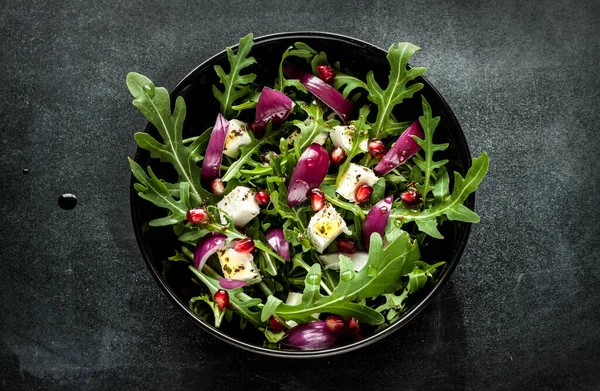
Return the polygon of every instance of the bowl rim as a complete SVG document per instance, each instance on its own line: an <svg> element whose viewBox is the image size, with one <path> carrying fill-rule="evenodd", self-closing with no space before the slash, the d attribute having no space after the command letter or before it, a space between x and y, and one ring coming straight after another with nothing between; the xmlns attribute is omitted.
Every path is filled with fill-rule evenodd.
<svg viewBox="0 0 600 391"><path fill-rule="evenodd" d="M162 276L162 272L154 265L142 239L142 228L137 216L135 206L139 198L133 186L135 179L131 174L130 189L130 208L134 230L139 249L146 264L155 280L166 295L173 301L175 305L187 314L196 325L221 340L244 350L272 357L287 358L323 358L351 352L375 343L395 332L407 324L429 305L434 297L443 287L460 261L468 240L472 225L466 223L462 240L458 243L453 259L440 275L438 281L422 299L406 312L402 316L397 322L383 330L359 341L346 345L323 350L305 351L277 350L251 344L237 339L227 334L198 318L185 304L181 302ZM287 39L320 38L358 45L380 53L386 55L387 51L374 44L352 37L336 33L313 31L301 31L297 32L283 32L254 37L254 44ZM457 129L459 138L470 160L472 157L463 130L450 107L442 95L425 77L421 76L422 81L441 102L440 110L446 114L449 125ZM205 68L211 67L216 59L226 55L226 50L222 50L201 63L181 79L169 92L170 96L179 94L183 89L187 80ZM464 202L473 210L475 203L475 191ZM143 152L141 148L137 147L134 159L137 162ZM152 124L148 122L144 130L146 132L151 129ZM238 44L229 47L235 51Z"/></svg>

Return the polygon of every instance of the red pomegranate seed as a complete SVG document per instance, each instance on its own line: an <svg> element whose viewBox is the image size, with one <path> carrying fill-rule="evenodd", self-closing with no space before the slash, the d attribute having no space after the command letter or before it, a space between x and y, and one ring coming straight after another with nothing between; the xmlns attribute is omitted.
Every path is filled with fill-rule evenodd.
<svg viewBox="0 0 600 391"><path fill-rule="evenodd" d="M247 237L236 241L234 245L234 250L237 252L244 253L248 253L252 252L255 248L255 246L254 242L252 238Z"/></svg>
<svg viewBox="0 0 600 391"><path fill-rule="evenodd" d="M347 331L348 335L353 335L357 334L360 330L360 327L359 322L356 318L352 317L347 321Z"/></svg>
<svg viewBox="0 0 600 391"><path fill-rule="evenodd" d="M255 195L255 199L259 206L264 207L268 206L269 202L270 202L270 198L269 194L265 191L263 190L259 190Z"/></svg>
<svg viewBox="0 0 600 391"><path fill-rule="evenodd" d="M353 254L357 252L358 248L355 241L348 239L344 238L340 238L337 242L337 247L339 252L346 254Z"/></svg>
<svg viewBox="0 0 600 391"><path fill-rule="evenodd" d="M346 151L341 147L338 146L333 149L330 155L333 164L335 165L339 165L343 164L347 157Z"/></svg>
<svg viewBox="0 0 600 391"><path fill-rule="evenodd" d="M205 208L195 208L188 210L186 216L188 221L193 224L205 224L209 222L210 221L210 217Z"/></svg>
<svg viewBox="0 0 600 391"><path fill-rule="evenodd" d="M219 309L223 309L229 306L230 305L230 301L228 292L225 290L221 289L216 292L214 296L214 300L217 305Z"/></svg>
<svg viewBox="0 0 600 391"><path fill-rule="evenodd" d="M406 205L409 206L413 206L419 204L421 201L421 195L419 191L418 190L409 188L409 189L401 193L400 197L402 202Z"/></svg>
<svg viewBox="0 0 600 391"><path fill-rule="evenodd" d="M284 328L282 324L278 319L273 316L271 316L269 320L269 326L271 329L273 331L277 333L281 332Z"/></svg>
<svg viewBox="0 0 600 391"><path fill-rule="evenodd" d="M369 201L373 192L373 188L372 187L364 183L357 186L355 192L355 198L357 203L362 204L363 204Z"/></svg>
<svg viewBox="0 0 600 391"><path fill-rule="evenodd" d="M344 334L346 330L346 324L344 320L341 316L337 315L332 315L326 318L326 325L329 330L334 333L339 334Z"/></svg>
<svg viewBox="0 0 600 391"><path fill-rule="evenodd" d="M369 141L368 146L368 150L371 155L376 158L381 158L386 155L387 149L385 145L381 140L377 139L373 139Z"/></svg>
<svg viewBox="0 0 600 391"><path fill-rule="evenodd" d="M224 183L223 182L220 178L216 178L211 182L210 186L210 190L213 194L217 195L221 195L224 193L225 187Z"/></svg>
<svg viewBox="0 0 600 391"><path fill-rule="evenodd" d="M322 209L325 205L325 197L324 192L317 188L312 188L314 189L310 189L307 193L307 197L310 200L312 208L314 211L318 211Z"/></svg>
<svg viewBox="0 0 600 391"><path fill-rule="evenodd" d="M327 83L331 83L335 77L336 76L336 72L331 66L324 64L322 64L317 66L317 72L319 76L323 81Z"/></svg>

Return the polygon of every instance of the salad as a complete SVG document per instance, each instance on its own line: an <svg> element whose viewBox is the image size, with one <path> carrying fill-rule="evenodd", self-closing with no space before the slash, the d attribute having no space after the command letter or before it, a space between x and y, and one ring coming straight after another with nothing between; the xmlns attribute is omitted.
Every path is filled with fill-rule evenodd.
<svg viewBox="0 0 600 391"><path fill-rule="evenodd" d="M127 74L127 86L135 99L133 103L154 126L160 139L147 133L135 133L135 141L155 159L173 166L179 180L169 182L158 177L150 167L144 168L129 158L138 196L166 210L166 216L149 221L151 227L170 226L181 244L164 263L167 277L174 266L184 269L192 287L181 294L198 317L219 327L239 327L262 338L266 347L299 350L324 349L352 342L398 321L412 296L428 284L435 283L436 274L446 265L443 258L430 265L421 259L419 247L443 238L439 226L457 221L476 223L480 217L462 204L478 186L488 170L488 157L485 152L475 159L465 176L449 171L448 161L437 156L450 145L433 142L440 117L434 117L426 98L417 93L424 87L417 79L426 69L406 66L410 58L420 48L407 42L390 46L387 56L391 70L386 88L378 84L372 71L362 80L308 45L298 42L284 51L271 84L259 85L252 70L258 65L252 55L253 35L242 38L236 52L227 47L228 70L215 66L220 83L211 87L220 113L206 112L214 121L214 126L196 134L183 135L187 104L180 95L172 105L168 91L138 73ZM395 114L402 111L403 100L420 99L423 114L407 122L400 122Z"/></svg>

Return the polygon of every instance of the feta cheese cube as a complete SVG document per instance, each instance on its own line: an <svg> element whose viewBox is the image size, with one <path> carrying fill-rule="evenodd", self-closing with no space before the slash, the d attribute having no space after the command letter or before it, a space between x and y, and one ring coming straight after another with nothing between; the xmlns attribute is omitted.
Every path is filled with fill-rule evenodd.
<svg viewBox="0 0 600 391"><path fill-rule="evenodd" d="M294 306L300 304L302 300L302 293L294 292L289 292L285 302L286 305L289 305Z"/></svg>
<svg viewBox="0 0 600 391"><path fill-rule="evenodd" d="M224 277L227 278L246 281L254 283L260 281L261 277L258 269L253 261L253 255L250 253L242 253L236 251L232 248L219 251L217 253L223 272Z"/></svg>
<svg viewBox="0 0 600 391"><path fill-rule="evenodd" d="M357 273L364 268L367 263L368 259L368 253L366 252L360 251L353 254L342 254L350 258L354 265L354 269ZM329 269L339 271L340 269L339 263L340 261L340 253L333 253L335 254L330 254L318 256L323 263L325 269Z"/></svg>
<svg viewBox="0 0 600 391"><path fill-rule="evenodd" d="M332 142L336 147L340 146L349 151L352 147L354 138L355 137L356 129L353 125L344 126L338 125L333 128L330 135ZM368 150L368 140L364 139L360 145L360 149L365 152Z"/></svg>
<svg viewBox="0 0 600 391"><path fill-rule="evenodd" d="M256 191L247 187L241 186L236 186L229 194L225 195L223 199L217 203L217 207L221 210L221 222L226 225L227 221L223 213L230 215L233 219L236 227L243 227L250 221L260 213L260 208L255 199Z"/></svg>
<svg viewBox="0 0 600 391"><path fill-rule="evenodd" d="M319 253L322 253L337 236L343 232L348 234L352 233L348 230L344 220L331 204L326 204L326 206L314 215L312 216L307 229L307 236L312 245L316 248Z"/></svg>
<svg viewBox="0 0 600 391"><path fill-rule="evenodd" d="M225 140L225 144L223 153L228 156L235 159L239 156L239 151L242 146L251 144L252 140L248 132L248 128L247 123L234 119L229 121L229 126L227 135Z"/></svg>
<svg viewBox="0 0 600 391"><path fill-rule="evenodd" d="M355 195L355 189L360 184L367 184L372 187L378 179L378 178L371 169L365 167L354 163L351 163L339 183L336 192L346 199L351 202L356 202Z"/></svg>
<svg viewBox="0 0 600 391"><path fill-rule="evenodd" d="M327 132L319 132L315 137L312 142L317 143L321 145L325 144L327 140ZM287 139L288 145L292 145L295 141L299 139L301 134L299 130L296 130L287 137Z"/></svg>

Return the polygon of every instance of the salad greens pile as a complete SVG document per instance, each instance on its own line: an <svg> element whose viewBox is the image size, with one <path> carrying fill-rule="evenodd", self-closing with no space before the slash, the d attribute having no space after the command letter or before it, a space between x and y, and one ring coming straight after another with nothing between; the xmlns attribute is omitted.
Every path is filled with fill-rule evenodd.
<svg viewBox="0 0 600 391"><path fill-rule="evenodd" d="M475 158L465 176L448 170L448 160L439 158L448 145L433 142L440 121L423 95L419 97L423 114L409 122L399 121L395 114L405 100L412 98L424 87L417 79L426 68L408 67L408 61L419 48L409 43L392 44L387 53L390 72L386 88L378 84L372 71L363 80L343 72L340 62L330 63L326 55L299 41L282 53L277 74L267 82L273 89L257 84L253 68L257 60L252 57L253 35L242 38L236 52L227 47L228 70L214 66L220 83L211 87L221 110L214 127L183 138L186 103L180 95L172 108L170 93L141 74L129 73L126 80L135 107L155 126L159 139L142 132L133 136L140 147L150 152L152 158L171 165L179 176L176 182L167 182L129 158L138 196L167 211L166 216L150 221L152 227L171 226L181 245L164 264L189 263L190 293L185 297L192 312L218 327L224 322L238 322L243 329L248 323L264 334L265 346L295 349L322 349L356 340L361 335L398 322L411 296L436 279L436 273L446 265L443 258L433 265L422 261L419 248L425 241L444 238L438 227L448 221L478 222L480 217L463 203L477 189L488 169L487 153ZM218 174L216 178L206 177L204 169L210 165ZM217 113L204 113L213 120ZM217 145L219 153L210 152Z"/></svg>

